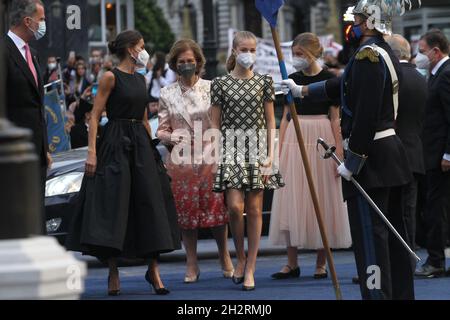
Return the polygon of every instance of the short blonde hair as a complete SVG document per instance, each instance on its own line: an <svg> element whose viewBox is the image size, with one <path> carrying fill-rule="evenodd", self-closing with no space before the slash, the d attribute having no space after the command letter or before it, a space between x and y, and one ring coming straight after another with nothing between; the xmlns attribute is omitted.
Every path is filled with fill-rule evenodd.
<svg viewBox="0 0 450 320"><path fill-rule="evenodd" d="M177 68L177 62L179 55L185 52L190 50L193 52L195 59L197 63L196 70L196 74L200 74L200 73L204 66L206 62L203 52L199 45L194 41L190 39L181 39L176 42L172 47L169 53L169 66L172 70L176 72Z"/></svg>

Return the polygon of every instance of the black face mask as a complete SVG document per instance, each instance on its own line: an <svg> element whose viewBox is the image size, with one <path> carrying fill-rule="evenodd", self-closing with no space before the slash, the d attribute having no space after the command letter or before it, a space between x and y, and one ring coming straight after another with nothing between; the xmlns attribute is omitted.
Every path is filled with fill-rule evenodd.
<svg viewBox="0 0 450 320"><path fill-rule="evenodd" d="M196 65L192 63L185 63L187 64L182 64L178 66L177 71L179 75L185 78L189 78L193 76L195 74L196 70Z"/></svg>

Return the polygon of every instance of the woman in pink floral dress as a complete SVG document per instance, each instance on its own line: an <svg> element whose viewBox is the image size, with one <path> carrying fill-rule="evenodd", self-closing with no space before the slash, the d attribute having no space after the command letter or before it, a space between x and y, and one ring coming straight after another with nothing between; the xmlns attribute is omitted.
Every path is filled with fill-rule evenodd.
<svg viewBox="0 0 450 320"><path fill-rule="evenodd" d="M160 99L158 138L171 149L171 153L166 160L167 168L172 180L172 187L178 214L178 222L182 232L182 239L187 253L187 269L184 282L188 283L197 282L200 272L197 261L197 240L199 228L210 228L217 242L222 269L224 277L233 277L233 267L227 246L227 229L228 217L222 194L212 192L213 186L213 173L215 169L214 161L204 161L214 148L211 142L203 141L205 131L211 128L210 119L210 81L204 80L198 76L204 66L205 58L199 46L193 40L180 40L174 44L169 55L169 65L179 76L177 82L162 89Z"/></svg>

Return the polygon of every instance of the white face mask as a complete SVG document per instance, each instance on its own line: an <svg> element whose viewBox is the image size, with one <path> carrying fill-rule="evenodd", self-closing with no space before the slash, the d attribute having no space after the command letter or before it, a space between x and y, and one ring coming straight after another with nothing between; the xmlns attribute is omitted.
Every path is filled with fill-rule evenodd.
<svg viewBox="0 0 450 320"><path fill-rule="evenodd" d="M57 64L55 63L49 63L48 65L48 69L51 71L56 69L57 68Z"/></svg>
<svg viewBox="0 0 450 320"><path fill-rule="evenodd" d="M29 28L33 33L36 40L39 40L45 36L46 32L46 22L44 21L39 21L39 25L37 30L35 31L30 28ZM32 17L31 19L35 22L36 22Z"/></svg>
<svg viewBox="0 0 450 320"><path fill-rule="evenodd" d="M146 50L145 49L141 51L140 51L137 58L136 58L133 56L132 56L135 60L137 65L142 67L146 67L150 58L150 56Z"/></svg>
<svg viewBox="0 0 450 320"><path fill-rule="evenodd" d="M256 60L256 55L257 54L248 52L246 53L239 53L236 60L238 64L242 66L243 68L248 69L255 64Z"/></svg>
<svg viewBox="0 0 450 320"><path fill-rule="evenodd" d="M293 65L297 72L302 71L308 68L310 65L309 61L307 59L294 56L292 59Z"/></svg>
<svg viewBox="0 0 450 320"><path fill-rule="evenodd" d="M428 70L429 69L431 64L430 60L427 55L423 54L419 52L416 57L415 59L416 63L416 66L420 69L424 69Z"/></svg>

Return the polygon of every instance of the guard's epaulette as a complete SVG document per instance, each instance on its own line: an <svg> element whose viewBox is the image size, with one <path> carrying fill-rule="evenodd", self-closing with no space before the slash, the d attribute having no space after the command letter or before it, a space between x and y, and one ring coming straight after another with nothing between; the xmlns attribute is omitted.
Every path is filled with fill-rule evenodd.
<svg viewBox="0 0 450 320"><path fill-rule="evenodd" d="M374 63L378 63L380 61L378 52L374 47L370 46L364 46L356 55L356 59L359 60L369 59L370 61Z"/></svg>

